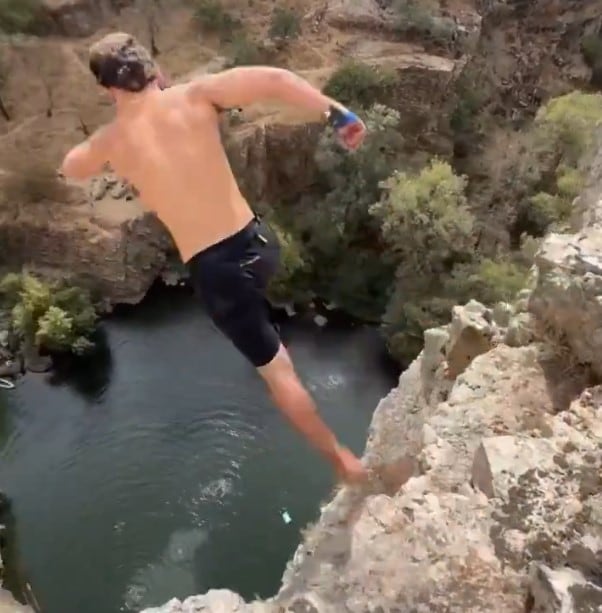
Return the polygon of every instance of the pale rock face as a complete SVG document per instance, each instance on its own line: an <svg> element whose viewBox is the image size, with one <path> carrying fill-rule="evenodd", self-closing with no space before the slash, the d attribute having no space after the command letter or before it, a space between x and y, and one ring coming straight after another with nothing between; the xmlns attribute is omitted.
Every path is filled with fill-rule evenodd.
<svg viewBox="0 0 602 613"><path fill-rule="evenodd" d="M602 354L602 229L598 227L590 227L575 235L552 234L544 242L536 258L538 269L537 283L530 300L530 310L538 318L550 325L559 336L564 335L576 357L584 363L591 364L598 375L602 375L602 362L599 358Z"/></svg>

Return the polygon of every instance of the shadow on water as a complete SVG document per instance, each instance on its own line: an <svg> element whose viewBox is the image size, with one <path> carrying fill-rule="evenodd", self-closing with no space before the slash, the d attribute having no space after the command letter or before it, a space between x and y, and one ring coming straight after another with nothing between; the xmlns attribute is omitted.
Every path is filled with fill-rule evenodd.
<svg viewBox="0 0 602 613"><path fill-rule="evenodd" d="M20 551L16 518L13 512L11 500L4 493L0 493L0 520L3 528L0 534L0 550L3 564L2 573L2 587L9 591L16 600L22 604L31 606L36 613L40 613L40 608L27 577L20 555ZM7 412L2 409L2 413Z"/></svg>
<svg viewBox="0 0 602 613"><path fill-rule="evenodd" d="M92 339L95 344L95 350L88 356L79 356L63 355L53 358L54 367L47 380L51 386L68 386L89 402L99 401L109 385L114 366L111 351L105 330L101 325L95 333Z"/></svg>

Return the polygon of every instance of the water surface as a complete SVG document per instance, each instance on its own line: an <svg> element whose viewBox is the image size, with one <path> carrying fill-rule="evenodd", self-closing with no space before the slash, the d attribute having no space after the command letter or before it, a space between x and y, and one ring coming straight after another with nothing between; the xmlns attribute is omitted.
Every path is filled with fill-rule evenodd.
<svg viewBox="0 0 602 613"><path fill-rule="evenodd" d="M318 516L320 504L334 485L330 469L286 423L270 402L256 373L219 334L186 290L153 291L143 305L120 312L102 324L107 348L98 358L52 375L28 375L12 392L0 390L0 488L10 496L17 523L19 558L44 613L117 613L160 604L174 596L182 598L211 588L228 587L248 598L269 596L277 590L284 567L299 541L299 530ZM394 373L384 365L382 344L377 332L369 328L321 329L308 320L283 323L283 333L298 370L316 398L325 419L354 451L362 452L371 415L376 403L395 383ZM294 520L287 526L280 515L285 508Z"/></svg>

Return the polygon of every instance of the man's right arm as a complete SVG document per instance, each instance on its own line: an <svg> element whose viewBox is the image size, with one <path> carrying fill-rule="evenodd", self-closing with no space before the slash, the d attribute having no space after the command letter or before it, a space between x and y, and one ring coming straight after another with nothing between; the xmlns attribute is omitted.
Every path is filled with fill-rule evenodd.
<svg viewBox="0 0 602 613"><path fill-rule="evenodd" d="M305 80L292 72L281 68L266 66L243 66L204 76L192 83L190 89L191 99L207 100L219 107L224 108L244 107L259 102L274 100L319 113L327 113L330 107L344 108Z"/></svg>
<svg viewBox="0 0 602 613"><path fill-rule="evenodd" d="M335 100L325 95L307 81L289 70L266 66L248 66L234 68L202 77L190 85L189 94L192 101L207 102L224 109L247 106L254 103L272 100L315 113L323 120L325 116L338 132L344 144L351 149L355 149L362 142L365 132L365 126L357 116Z"/></svg>

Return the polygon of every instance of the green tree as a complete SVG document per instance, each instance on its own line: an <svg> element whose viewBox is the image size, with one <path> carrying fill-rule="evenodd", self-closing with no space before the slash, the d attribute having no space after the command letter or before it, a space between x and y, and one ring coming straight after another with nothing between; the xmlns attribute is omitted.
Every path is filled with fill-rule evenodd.
<svg viewBox="0 0 602 613"><path fill-rule="evenodd" d="M456 267L471 262L474 257L474 218L468 207L465 194L466 177L455 175L448 163L434 160L414 176L403 172L395 172L383 185L385 189L379 201L370 207L370 213L379 221L382 236L397 264L394 285L382 321L390 352L404 364L421 350L423 329L439 325L448 318L455 296L444 286Z"/></svg>
<svg viewBox="0 0 602 613"><path fill-rule="evenodd" d="M300 16L294 11L285 7L276 7L273 11L271 18L270 27L268 33L269 38L280 43L285 43L298 38L301 32Z"/></svg>
<svg viewBox="0 0 602 613"><path fill-rule="evenodd" d="M95 328L97 316L88 292L80 288L66 286L57 282L49 283L29 274L21 275L9 274L0 281L0 304L3 309L10 309L12 313L12 328L26 342L51 352L66 351L81 353L94 347L89 338Z"/></svg>
<svg viewBox="0 0 602 613"><path fill-rule="evenodd" d="M332 75L324 87L324 92L329 96L348 106L355 106L366 109L377 103L390 104L393 98L398 79L395 73L392 69L371 65L359 61L351 60L342 64Z"/></svg>
<svg viewBox="0 0 602 613"><path fill-rule="evenodd" d="M194 18L196 22L203 31L216 34L224 41L230 41L234 35L242 26L240 20L232 16L223 6L220 0L194 0Z"/></svg>
<svg viewBox="0 0 602 613"><path fill-rule="evenodd" d="M7 34L22 33L33 33L37 31L37 27L40 22L43 10L40 0L0 0L0 31Z"/></svg>
<svg viewBox="0 0 602 613"><path fill-rule="evenodd" d="M370 208L370 212L380 220L383 237L400 261L411 263L417 271L438 272L448 270L453 263L463 258L474 249L473 227L475 219L468 208L465 192L467 178L455 175L449 163L434 160L416 176L410 176L403 172L397 172L383 184L385 191L381 200Z"/></svg>
<svg viewBox="0 0 602 613"><path fill-rule="evenodd" d="M277 208L278 217L302 240L310 269L311 285L317 294L338 304L354 315L371 320L378 320L386 301L386 294L392 279L394 267L383 253L378 223L369 213L369 206L380 194L379 182L388 177L399 162L403 141L398 131L399 113L383 106L376 105L363 116L369 130L364 145L358 151L350 153L342 148L329 128L322 134L316 152L316 161L319 171L315 192L306 194L297 205Z"/></svg>
<svg viewBox="0 0 602 613"><path fill-rule="evenodd" d="M312 297L304 277L307 271L307 263L302 255L301 246L294 236L275 221L270 220L270 225L277 236L280 246L281 255L279 270L270 282L269 291L269 297L276 302L304 302Z"/></svg>
<svg viewBox="0 0 602 613"><path fill-rule="evenodd" d="M518 224L521 231L525 229L535 236L541 236L552 227L560 229L565 225L571 214L573 200L581 191L585 182L585 162L595 143L594 138L597 128L602 122L602 95L576 91L550 100L538 112L531 130L532 146L526 149L517 164L521 171L510 173L508 179L510 184L522 186L524 196L519 199Z"/></svg>

